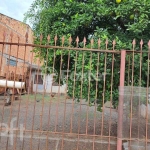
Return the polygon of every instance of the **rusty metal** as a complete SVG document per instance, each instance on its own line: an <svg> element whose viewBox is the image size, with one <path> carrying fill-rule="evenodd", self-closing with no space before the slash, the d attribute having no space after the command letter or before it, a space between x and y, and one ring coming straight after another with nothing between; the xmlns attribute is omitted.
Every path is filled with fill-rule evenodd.
<svg viewBox="0 0 150 150"><path fill-rule="evenodd" d="M37 96L37 92L38 84L36 86L36 92L34 94L34 102L33 111L32 124L32 131L34 129L35 119L35 114L36 110L35 112L36 106ZM33 136L34 132L33 131L31 135L30 146L30 150L34 149L31 147L33 147L33 143L32 139L33 141ZM36 72L37 76L37 77L36 81L37 79L37 83L39 79L38 77L40 68L40 61L38 61L38 68ZM43 36L41 34L40 36L40 46L42 44L42 40ZM41 48L40 50L39 54L41 52ZM41 118L41 113L40 116Z"/></svg>
<svg viewBox="0 0 150 150"><path fill-rule="evenodd" d="M10 115L8 121L8 126L10 129L10 124L12 116L12 111L13 107L12 109L13 105L11 105L10 111ZM11 51L12 53L12 45L10 45L9 58L10 61ZM6 149L8 148L9 140L8 136L7 138L7 142ZM11 43L13 38L13 33L11 32L10 36L11 40ZM10 67L8 64L8 69L9 71L9 67ZM12 101L13 103L13 98L11 99ZM5 79L8 80L8 79L9 78ZM7 86L7 85L6 84L6 86ZM6 89L6 88L5 87L5 89Z"/></svg>
<svg viewBox="0 0 150 150"><path fill-rule="evenodd" d="M102 115L101 128L101 136L103 136L104 124L104 109L103 109L105 101L103 100L105 100L105 96L106 82L106 76L105 72L106 74L107 62L107 53L105 53L104 58L105 56L104 61L104 70L103 83L103 87L102 100L102 110L103 108ZM106 45L106 50L109 50L107 48L108 44L108 40L106 40L105 45L106 43L105 47Z"/></svg>
<svg viewBox="0 0 150 150"><path fill-rule="evenodd" d="M67 95L67 87L65 91L66 91L65 97L65 101L64 104L65 102L64 106L64 110L63 123L63 133L65 132L65 128L66 114L66 109ZM68 60L67 67L67 71L66 82L66 86L68 84L69 72L70 62L69 64L70 60L70 49L68 53L68 59L67 57ZM61 145L61 147L64 147L64 134L63 135ZM72 42L72 40L70 37L71 41L70 42ZM68 45L70 46L71 43Z"/></svg>
<svg viewBox="0 0 150 150"><path fill-rule="evenodd" d="M125 50L121 50L121 57L120 72L120 85L119 89L120 88L119 90L122 92L120 93L119 94L119 98L118 113L118 129L117 133L118 131L117 135L118 133L117 137L118 135L117 139L118 137L117 142L117 150L122 150L122 139L123 123L123 104L124 94L123 96L124 92L124 87L125 71L125 60L126 52Z"/></svg>
<svg viewBox="0 0 150 150"><path fill-rule="evenodd" d="M80 95L80 99L84 98L83 97L82 95L83 89L83 80L84 66L85 60L84 62L85 58L85 52L83 52L82 55L82 66L81 79L81 84ZM81 119L81 118L80 114L78 117L78 135L77 146L77 150L79 149L79 145L80 135L79 137L80 133ZM80 100L80 102L79 115L80 113L81 115L82 111L81 105L82 107L82 103ZM78 39L77 42L77 46L78 48L78 43L79 39L77 38Z"/></svg>
<svg viewBox="0 0 150 150"><path fill-rule="evenodd" d="M147 75L147 85L146 89L147 87L146 92L146 100L147 98L146 103L146 107L147 105L146 112L146 132L145 130L146 134L145 136L146 140L145 138L146 141L145 142L146 150L148 150L147 146L148 148L148 140L149 136L148 138L149 128L148 129L149 120L149 109L148 105L149 107L150 96L149 98L150 93L148 89L149 89L150 85L150 39L148 42L148 60Z"/></svg>
<svg viewBox="0 0 150 150"><path fill-rule="evenodd" d="M114 103L113 102L113 92L112 94L113 90L113 86L114 82L113 83L114 73L114 57L115 59L114 54L112 54L112 64L111 69L112 67L111 74L111 88L110 95L111 93L110 98L110 104ZM110 113L109 126L109 136L111 136L111 132L112 118L111 120L112 112L112 108L110 105L110 111L109 115ZM115 46L116 42L114 39L112 43L113 45L113 50L115 50ZM108 145L108 149L110 149L111 146L110 145L111 140L110 142L111 139L109 137Z"/></svg>
<svg viewBox="0 0 150 150"><path fill-rule="evenodd" d="M19 125L18 121L19 121L20 107L20 102L19 100L19 104L17 118L17 122L16 126L18 129L18 123ZM18 132L17 130L14 142L14 146L13 149L16 149L17 140L17 136ZM16 64L15 69L14 75L15 73L14 78L13 80L15 81L16 77L17 72L16 74L17 69L17 65ZM17 48L17 57L16 61L18 61L18 60L19 46L18 44ZM18 43L20 42L20 38L18 35L17 39L18 37ZM14 103L15 98L14 95L12 100ZM15 85L14 83L13 92L15 89ZM10 105L13 106L13 105L14 104Z"/></svg>
<svg viewBox="0 0 150 150"><path fill-rule="evenodd" d="M89 115L89 109L90 99L90 95L91 89L90 91L91 80L90 82L91 78L90 76L88 83L88 101L86 102L88 102L86 114L86 134L88 134L88 129ZM91 67L92 61L91 63L92 59L92 52L90 52L90 67L89 72L91 75L91 69L92 65Z"/></svg>
<svg viewBox="0 0 150 150"><path fill-rule="evenodd" d="M34 47L45 48L60 49L64 50L65 49L71 49L68 47L54 46L43 45L33 44L22 43L18 43L4 42L0 42L0 44L14 45L27 46ZM98 52L99 51L109 53L115 53L120 54L120 51L118 50L112 51L114 50L107 50L103 49L99 50L97 47L97 49L85 48L87 47L83 48L85 47L81 48L77 48L71 47L72 50L80 50L89 51L93 51ZM133 51L134 50L126 50L127 53L132 53ZM135 50L137 51L134 51L136 53L140 53L140 50ZM141 52L148 53L148 51L147 51L143 51Z"/></svg>
<svg viewBox="0 0 150 150"><path fill-rule="evenodd" d="M2 45L2 54L0 62L0 71L2 69L3 59L4 45L3 43ZM4 110L4 106L3 106L1 114L1 119L3 122ZM5 42L6 35L6 31L4 31L3 36L3 42ZM2 131L2 125L0 128ZM1 141L1 135L0 137L0 143ZM6 87L5 90L6 92ZM5 95L4 98L5 100Z"/></svg>
<svg viewBox="0 0 150 150"><path fill-rule="evenodd" d="M18 43L4 42L0 42L0 44L16 45L24 46L28 46L41 48L45 48L60 49L64 50L71 49L68 47L55 46L51 46L45 45L47 46L43 45L30 44L24 43ZM85 48L87 47L83 48L77 48L71 47L72 50L77 50L78 51L82 50L87 51L93 51L97 52L98 51L112 53L120 53L120 51L106 50L101 50L97 49ZM57 40L57 35L55 38L55 43ZM84 44L86 44L86 41L84 41ZM139 53L138 50L137 53ZM133 51L128 51L131 52Z"/></svg>
<svg viewBox="0 0 150 150"><path fill-rule="evenodd" d="M132 120L133 115L132 117L133 113L133 93L134 79L134 66L135 52L134 54L135 46L136 45L135 38L132 43L133 47L132 58L132 71L131 75L132 73L131 81L131 85L132 89L131 89L130 104L130 130L129 128L130 132L129 140L130 138L129 143L129 147L131 147L132 132L132 122L133 118Z"/></svg>
<svg viewBox="0 0 150 150"><path fill-rule="evenodd" d="M76 50L75 59L75 67L74 71L73 84L73 89L72 94L73 92L73 98L72 96L73 99L72 104L72 108L70 114L71 112L70 125L70 133L72 133L73 123L73 118L74 108L75 98L75 94L74 90L75 92L76 80L76 74L77 60L78 53Z"/></svg>
<svg viewBox="0 0 150 150"><path fill-rule="evenodd" d="M140 113L142 102L141 97L137 98L138 109L136 119L134 114L135 104L135 88L137 86L142 87L143 67L142 69L144 55L149 61L150 57L150 42L148 42L148 51L145 49L143 39L137 44L134 39L132 43L133 48L130 50L115 50L117 43L115 40L111 41L106 39L105 43L100 39L91 38L91 39L85 37L81 40L80 37L76 37L75 42L71 36L64 36L60 37L56 35L52 38L49 34L45 39L42 34L39 37L39 45L28 43L28 33L26 33L23 44L21 38L17 37L17 39L14 43L15 36L12 32L9 36L11 41L6 40L6 31L3 36L3 41L0 41L1 50L0 69L1 70L4 64L3 57L5 54L5 49L6 45L9 46L8 59L12 58L14 46L16 59L17 64L22 57L22 68L21 73L17 73L18 65L17 65L12 68L9 63L7 67L8 72L5 73L5 79L7 80L20 81L21 80L26 82L26 94L22 97L22 88L18 94L18 100L15 100L15 96L14 94L16 90L14 84L12 97L10 106L4 106L6 100L0 101L0 116L1 122L7 124L9 132L13 131L13 145L10 145L11 139L8 134L6 138L0 135L0 141L5 140L5 149L18 149L18 143L20 142L20 150L29 149L39 149L58 149L65 150L69 140L72 149L78 150L82 147L92 150L100 149L115 150L121 150L125 140L128 142L128 149L131 149L135 141L144 143L146 149L148 149L150 140L149 137L149 84L149 70L150 65L146 68L147 74L145 83L146 87L146 111L144 120ZM114 101L113 93L115 89L113 84L116 80L115 75L115 69L118 69L118 75L120 72L120 79L117 79L118 81L119 94L118 99L119 104L116 110L112 105ZM125 86L131 87L131 92L128 97L128 106L124 107L126 100ZM72 84L71 93L72 97L69 97L68 93L70 76L72 72ZM39 50L38 55L40 56L35 62L34 59L35 53L32 51L35 47ZM135 67L139 65L139 76L135 84ZM142 127L140 119L143 119L144 126L144 137L141 139L141 129ZM91 76L93 69L97 80L93 84ZM89 75L87 83L85 88L84 79L87 71ZM57 66L58 72L57 81L55 81L54 73ZM65 82L62 84L62 79L64 74L63 69L66 68ZM134 125L137 118L136 138L133 134L135 133ZM15 126L11 127L11 121L16 118ZM77 102L76 98L76 88L78 88L78 92L79 98ZM2 132L6 131L6 128L1 125L0 130ZM127 126L127 135L124 136L125 129L124 122ZM43 63L45 66L45 71L43 76L42 67ZM120 58L120 64L116 64L116 59ZM101 86L98 79L101 72ZM86 88L87 94L86 102L84 94ZM24 128L22 132L19 127L22 124ZM109 91L107 91L107 86L108 82L110 85ZM135 60L139 59L139 64L135 64ZM102 103L99 105L98 100L99 96ZM30 55L26 52L30 49L31 50ZM109 106L106 106L106 101L109 101ZM139 44L140 46L138 51L136 47ZM76 77L79 72L80 74L80 78ZM51 66L51 71L46 70ZM6 91L3 98L7 97ZM17 140L22 136L22 141ZM80 66L80 73L78 70L78 66ZM19 56L21 51L23 56ZM105 74L109 71L109 76ZM48 82L52 82L50 87ZM102 86L102 91L98 88ZM107 92L109 92L109 96L107 98ZM30 61L26 58L31 57ZM45 44L43 39L47 40ZM6 83L5 92L7 88L7 84ZM72 64L74 67L71 71ZM65 89L61 90L64 85ZM42 83L38 83L39 79ZM8 111L10 115L6 115ZM105 45L105 48L100 48ZM50 74L50 81L48 79ZM94 86L95 91L92 90ZM27 136L29 140L27 143ZM78 87L78 83L81 85Z"/></svg>
<svg viewBox="0 0 150 150"><path fill-rule="evenodd" d="M29 104L29 90L28 88L27 95L27 100L25 105L26 109L25 113L24 118L23 126L26 131L27 128L27 123L26 125L27 121L27 117ZM31 71L32 67L30 66L29 73L29 75L30 79L29 77L28 82L30 81L32 84L31 79ZM23 132L23 139L22 150L24 149L24 138L25 132ZM33 60L33 53L32 51L31 60L31 64L32 66ZM26 50L26 45L25 48ZM30 86L30 85L29 84L29 86Z"/></svg>

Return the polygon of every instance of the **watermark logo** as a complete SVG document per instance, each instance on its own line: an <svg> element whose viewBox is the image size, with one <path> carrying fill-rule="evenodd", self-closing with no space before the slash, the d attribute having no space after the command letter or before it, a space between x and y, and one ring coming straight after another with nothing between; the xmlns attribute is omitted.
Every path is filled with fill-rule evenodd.
<svg viewBox="0 0 150 150"><path fill-rule="evenodd" d="M51 78L52 82L55 82L58 78L58 73L56 69L52 67L44 67L43 69L42 67L41 76L44 81L51 80L49 79L47 78Z"/></svg>
<svg viewBox="0 0 150 150"><path fill-rule="evenodd" d="M67 80L74 81L72 82L77 81L100 81L105 80L106 76L109 73L101 72L103 73L91 72L77 72L69 70L63 70L57 71L55 68L51 67L44 67L41 72L41 76L44 82L54 82L60 80L64 82L64 84Z"/></svg>
<svg viewBox="0 0 150 150"><path fill-rule="evenodd" d="M23 134L25 130L25 129L23 125L24 124L20 124L19 128L14 128L14 123L17 119L17 117L16 117L12 119L10 123L10 127L8 124L4 123L0 123L0 127L5 129L1 131L0 136L3 137L9 137L10 139L10 145L13 145L14 137L14 130L19 130L20 136L19 134L20 140L21 141L23 141Z"/></svg>
<svg viewBox="0 0 150 150"><path fill-rule="evenodd" d="M85 72L81 73L83 72L78 72L67 70L61 70L61 80L62 80L66 79L64 80L79 81L100 81L105 80L105 76L109 73L103 73L105 72L100 73L94 72L96 73L89 72Z"/></svg>

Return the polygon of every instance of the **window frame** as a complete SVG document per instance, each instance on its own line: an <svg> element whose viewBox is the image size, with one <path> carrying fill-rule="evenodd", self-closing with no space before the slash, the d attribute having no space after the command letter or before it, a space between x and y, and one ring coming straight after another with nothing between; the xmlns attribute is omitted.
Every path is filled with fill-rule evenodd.
<svg viewBox="0 0 150 150"><path fill-rule="evenodd" d="M17 61L12 59L8 59L7 57L7 66L13 66L13 67L17 66Z"/></svg>
<svg viewBox="0 0 150 150"><path fill-rule="evenodd" d="M38 84L43 85L44 81L43 83L43 77L42 76L44 75L35 74L34 77L34 84ZM38 77L37 78L37 76L38 76Z"/></svg>

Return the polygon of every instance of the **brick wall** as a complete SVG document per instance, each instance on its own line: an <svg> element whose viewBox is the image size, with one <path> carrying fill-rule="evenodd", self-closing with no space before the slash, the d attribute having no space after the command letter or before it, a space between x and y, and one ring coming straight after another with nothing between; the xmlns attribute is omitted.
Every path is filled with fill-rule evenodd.
<svg viewBox="0 0 150 150"><path fill-rule="evenodd" d="M13 72L16 74L18 74L23 75L27 70L27 64L22 63L25 62L23 61L35 64L37 64L37 60L36 62L33 61L35 54L30 51L32 51L32 47L18 46L11 45L13 46L7 45L0 45L0 74L2 77L5 73L7 74L11 72ZM11 42L16 43L20 42L21 43L27 43L25 42L32 44L33 42L33 33L29 25L23 23L7 16L0 14L0 41ZM7 65L8 58L12 59L16 61L17 61L17 67L13 66ZM28 31L28 40L27 42L25 36ZM4 38L3 33L4 35L4 31L6 31L6 35L4 40ZM2 59L2 53L6 55ZM13 36L10 35L13 34Z"/></svg>

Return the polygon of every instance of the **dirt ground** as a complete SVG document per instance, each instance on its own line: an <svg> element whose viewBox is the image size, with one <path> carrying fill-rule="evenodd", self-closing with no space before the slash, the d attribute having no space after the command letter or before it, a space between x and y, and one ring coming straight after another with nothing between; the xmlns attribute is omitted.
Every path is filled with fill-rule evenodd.
<svg viewBox="0 0 150 150"><path fill-rule="evenodd" d="M82 100L81 103L75 102L70 99L66 100L64 96L54 96L56 97L45 96L43 99L43 96L38 94L37 96L31 95L27 96L27 95L22 96L17 100L13 101L11 106L4 107L4 102L2 99L0 102L0 116L1 128L5 129L6 125L11 128L13 128L13 141L12 143L11 135L1 136L1 140L0 146L1 150L6 148L10 149L15 148L19 150L21 149L25 150L32 149L62 149L66 150L81 149L85 149L89 150L102 148L103 149L107 149L111 147L110 149L115 150L116 148L116 140L112 138L100 138L106 136L111 136L116 137L117 125L117 113L115 112L112 113L112 117L110 117L108 110L102 113L96 111L96 106L89 107L85 101L86 100ZM20 126L25 128L23 136L23 140L20 140ZM111 140L110 144L107 143ZM11 127L11 121L13 122ZM111 122L109 125L109 120ZM16 129L18 132L17 134ZM12 131L9 132L12 133Z"/></svg>
<svg viewBox="0 0 150 150"><path fill-rule="evenodd" d="M20 99L13 101L11 106L4 107L4 101L0 99L0 115L1 129L5 129L6 125L14 130L12 135L12 130L8 131L9 134L1 136L0 143L0 150L8 149L25 150L46 150L44 149L56 150L60 149L67 150L82 150L80 149L89 150L116 150L117 123L118 115L116 110L105 109L103 112L96 111L96 105L88 106L88 103L83 100L79 103L71 99L67 99L63 96L56 96L52 97L48 96L43 96L38 94L37 96L31 95L25 95L18 98ZM1 133L1 134L5 131L2 131Z"/></svg>

